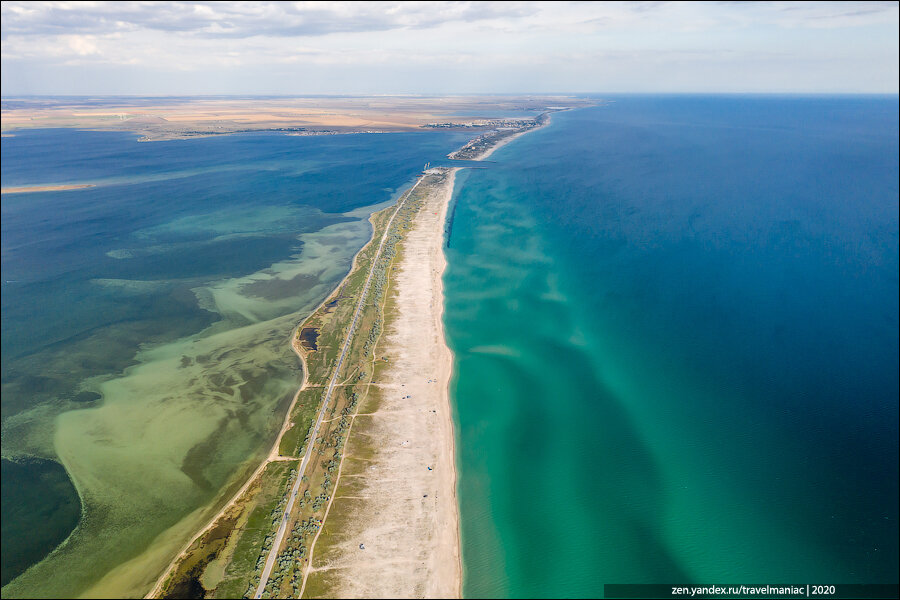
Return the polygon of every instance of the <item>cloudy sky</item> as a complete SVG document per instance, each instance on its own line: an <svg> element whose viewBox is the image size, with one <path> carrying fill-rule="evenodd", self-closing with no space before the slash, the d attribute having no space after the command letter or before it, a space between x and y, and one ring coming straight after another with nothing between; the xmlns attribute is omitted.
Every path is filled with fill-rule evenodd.
<svg viewBox="0 0 900 600"><path fill-rule="evenodd" d="M45 94L405 94L555 92L739 92L898 93L898 2L186 2L2 2L2 10L2 95Z"/></svg>

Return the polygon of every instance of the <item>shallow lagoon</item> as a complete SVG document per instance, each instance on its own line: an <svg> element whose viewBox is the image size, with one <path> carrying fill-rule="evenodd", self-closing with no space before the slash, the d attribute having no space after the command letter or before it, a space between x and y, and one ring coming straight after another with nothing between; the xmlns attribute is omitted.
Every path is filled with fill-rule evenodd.
<svg viewBox="0 0 900 600"><path fill-rule="evenodd" d="M27 466L34 457L59 461L71 475L86 509L72 536L48 558L8 585L6 579L68 537L72 519L28 520L26 507L22 522L47 528L41 535L17 538L7 551L7 533L17 530L4 511L4 595L141 594L189 535L268 450L302 374L287 342L292 329L346 274L353 256L371 234L367 215L393 197L429 160L435 161L464 141L465 135L441 132L313 137L252 134L139 144L131 134L53 130L22 131L2 141L2 186L81 182L98 186L74 191L2 196L3 292L2 296L3 456ZM41 511L40 498L52 501L47 477L9 486L4 468L3 510L37 500L32 516Z"/></svg>

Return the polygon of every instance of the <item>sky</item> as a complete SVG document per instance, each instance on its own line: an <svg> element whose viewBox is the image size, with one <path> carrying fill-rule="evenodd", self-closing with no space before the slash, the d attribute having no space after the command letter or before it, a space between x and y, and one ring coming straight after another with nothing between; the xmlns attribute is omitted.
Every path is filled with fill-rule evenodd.
<svg viewBox="0 0 900 600"><path fill-rule="evenodd" d="M553 93L898 93L898 2L184 2L3 2L2 7L2 95L218 95Z"/></svg>

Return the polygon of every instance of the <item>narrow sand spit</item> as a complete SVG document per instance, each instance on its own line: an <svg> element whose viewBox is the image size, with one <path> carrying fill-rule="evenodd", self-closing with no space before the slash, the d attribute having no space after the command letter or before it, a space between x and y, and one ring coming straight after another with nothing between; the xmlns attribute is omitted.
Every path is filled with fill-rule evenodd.
<svg viewBox="0 0 900 600"><path fill-rule="evenodd" d="M95 184L62 184L58 185L50 185L30 186L10 187L0 189L0 193L5 194L26 193L52 191L63 191L95 187ZM7 138L12 136L3 136Z"/></svg>
<svg viewBox="0 0 900 600"><path fill-rule="evenodd" d="M366 415L362 406L347 443L345 465L324 530L335 532L322 538L314 549L307 594L326 593L335 597L460 597L461 573L453 428L448 389L453 359L444 339L442 276L446 263L442 249L444 225L456 170L452 169L441 185L431 189L410 230L406 235L392 286L395 312L377 348L376 356L388 358L388 368L377 380L381 401L376 411ZM364 449L375 447L371 456Z"/></svg>

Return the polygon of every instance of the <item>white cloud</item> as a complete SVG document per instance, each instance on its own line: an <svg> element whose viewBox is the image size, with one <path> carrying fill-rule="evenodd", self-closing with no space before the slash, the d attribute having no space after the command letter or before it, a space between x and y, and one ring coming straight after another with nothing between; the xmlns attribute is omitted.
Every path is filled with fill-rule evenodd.
<svg viewBox="0 0 900 600"><path fill-rule="evenodd" d="M68 36L60 36L70 49L74 53L79 56L86 56L98 54L100 52L97 44L93 38L93 36L75 35Z"/></svg>
<svg viewBox="0 0 900 600"><path fill-rule="evenodd" d="M188 32L194 35L219 37L286 36L312 36L345 31L382 31L404 28L427 28L454 21L471 22L487 19L523 16L534 9L533 3L503 2L174 2L3 2L4 35L45 35L66 31L70 33L101 33L130 29Z"/></svg>
<svg viewBox="0 0 900 600"><path fill-rule="evenodd" d="M423 93L441 88L452 70L455 83L476 82L479 88L458 91L494 91L485 85L512 85L511 69L522 69L515 82L524 91L553 83L557 90L609 90L635 85L635 76L656 79L641 84L707 91L737 89L741 81L751 82L755 91L776 91L786 80L798 82L797 91L834 90L834 84L845 91L897 91L897 2L21 2L2 2L2 49L4 94L23 92L19 76L28 66L30 86L44 73L74 66L102 81L102 70L127 65L134 72L228 72L218 80L254 82L243 93L283 90L285 69L329 69L330 92L341 93L362 80L407 90L417 83ZM710 65L731 65L716 72L722 81L710 81ZM823 64L835 62L830 78L826 67L810 71L808 64ZM764 86L766 69L773 73L771 87ZM659 64L671 65L669 73L656 73ZM454 69L470 68L468 78ZM793 79L784 75L793 68L798 72ZM179 93L178 89L164 89L159 93Z"/></svg>

